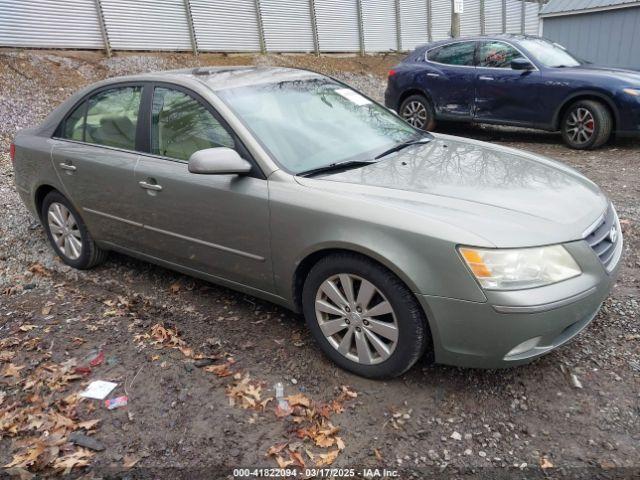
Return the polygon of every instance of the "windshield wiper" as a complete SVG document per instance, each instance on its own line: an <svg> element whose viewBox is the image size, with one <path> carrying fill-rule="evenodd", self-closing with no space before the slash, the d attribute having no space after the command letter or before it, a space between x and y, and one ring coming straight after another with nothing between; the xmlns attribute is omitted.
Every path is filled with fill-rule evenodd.
<svg viewBox="0 0 640 480"><path fill-rule="evenodd" d="M338 162L304 171L297 174L297 175L307 177L320 173L322 173L339 170L344 170L363 166L372 164L377 162L373 160L366 160L368 161L360 160L357 161L354 160L350 161Z"/></svg>
<svg viewBox="0 0 640 480"><path fill-rule="evenodd" d="M377 160L390 154L396 152L413 145L428 143L432 139L428 137L424 137L419 139L407 141L394 146L383 152L374 158Z"/></svg>

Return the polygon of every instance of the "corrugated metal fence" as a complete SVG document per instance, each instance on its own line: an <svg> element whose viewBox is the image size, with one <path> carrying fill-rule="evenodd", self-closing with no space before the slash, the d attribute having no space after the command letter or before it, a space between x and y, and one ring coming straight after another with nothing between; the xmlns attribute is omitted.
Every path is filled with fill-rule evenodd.
<svg viewBox="0 0 640 480"><path fill-rule="evenodd" d="M0 0L0 46L58 48L104 49L109 53L113 50L182 50L226 52L363 52L406 51L429 41L451 37L452 0L134 0ZM506 32L536 34L538 30L540 1L536 0L464 0L464 11L460 15L460 36Z"/></svg>

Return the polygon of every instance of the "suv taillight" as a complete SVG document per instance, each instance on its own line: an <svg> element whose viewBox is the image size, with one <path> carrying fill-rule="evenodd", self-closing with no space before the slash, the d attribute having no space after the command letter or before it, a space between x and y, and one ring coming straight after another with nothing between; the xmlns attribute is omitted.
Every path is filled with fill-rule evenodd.
<svg viewBox="0 0 640 480"><path fill-rule="evenodd" d="M11 162L14 163L15 159L15 144L13 143L11 143L10 148L10 154Z"/></svg>
<svg viewBox="0 0 640 480"><path fill-rule="evenodd" d="M388 73L388 77L390 77L394 76L397 72L395 70L391 69Z"/></svg>

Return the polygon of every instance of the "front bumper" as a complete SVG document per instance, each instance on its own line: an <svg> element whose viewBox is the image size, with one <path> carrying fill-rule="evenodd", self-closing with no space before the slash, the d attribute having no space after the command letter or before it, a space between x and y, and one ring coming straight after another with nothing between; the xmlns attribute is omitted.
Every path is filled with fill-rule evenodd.
<svg viewBox="0 0 640 480"><path fill-rule="evenodd" d="M502 368L526 363L556 348L570 340L586 327L596 316L602 303L608 295L618 275L623 241L618 242L616 263L609 273L585 241L571 242L565 246L582 267L583 274L575 278L544 287L508 292L485 291L488 301L483 303L424 295L418 297L428 317L434 342L435 358L437 363L476 368ZM512 352L524 343L524 348Z"/></svg>

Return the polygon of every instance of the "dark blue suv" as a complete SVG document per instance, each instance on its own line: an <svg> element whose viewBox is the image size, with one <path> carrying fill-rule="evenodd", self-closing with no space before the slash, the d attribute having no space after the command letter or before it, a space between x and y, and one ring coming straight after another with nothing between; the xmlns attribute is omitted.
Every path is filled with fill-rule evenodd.
<svg viewBox="0 0 640 480"><path fill-rule="evenodd" d="M564 140L569 147L580 149L597 148L606 142L614 132L618 136L640 136L640 72L636 71L595 66L573 56L559 45L539 37L519 35L498 35L445 40L418 47L404 61L389 72L388 87L385 94L385 103L414 126L427 130L433 129L437 120L459 121L518 126L561 132Z"/></svg>

